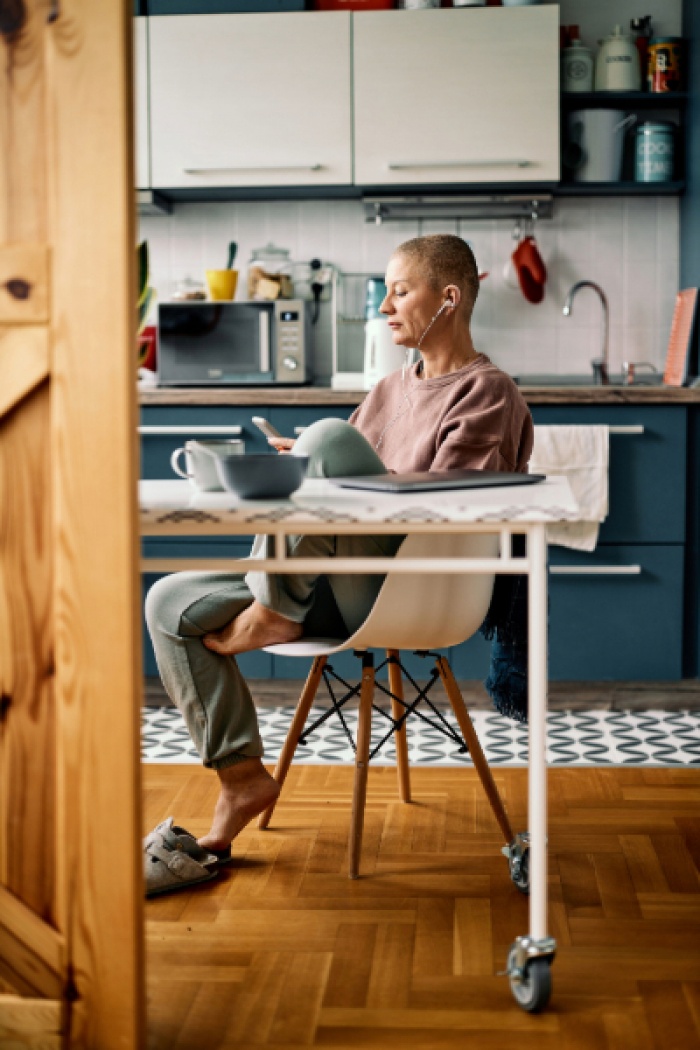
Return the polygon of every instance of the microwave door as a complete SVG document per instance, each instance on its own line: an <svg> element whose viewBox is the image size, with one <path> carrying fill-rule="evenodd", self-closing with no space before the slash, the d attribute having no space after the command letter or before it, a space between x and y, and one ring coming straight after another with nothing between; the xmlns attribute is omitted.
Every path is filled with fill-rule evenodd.
<svg viewBox="0 0 700 1050"><path fill-rule="evenodd" d="M260 370L263 372L269 372L271 368L270 349L270 312L267 310L260 310L259 319L259 352Z"/></svg>
<svg viewBox="0 0 700 1050"><path fill-rule="evenodd" d="M242 385L272 382L271 355L272 303L215 303L203 302L190 304L168 303L159 306L159 380L162 385Z"/></svg>

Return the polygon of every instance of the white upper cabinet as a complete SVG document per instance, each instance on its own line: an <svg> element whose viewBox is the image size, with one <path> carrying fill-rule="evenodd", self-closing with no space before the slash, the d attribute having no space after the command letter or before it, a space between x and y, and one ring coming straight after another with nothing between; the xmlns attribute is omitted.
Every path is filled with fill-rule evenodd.
<svg viewBox="0 0 700 1050"><path fill-rule="evenodd" d="M541 7L440 9L356 14L354 20L355 182L361 185L543 182L559 180L559 6L545 5Z"/></svg>
<svg viewBox="0 0 700 1050"><path fill-rule="evenodd" d="M150 53L152 184L156 188L301 186L345 184L352 183L350 33L350 14L343 12L164 16L149 19Z"/></svg>
<svg viewBox="0 0 700 1050"><path fill-rule="evenodd" d="M148 73L148 18L137 16L134 20L134 96L136 188L147 188L151 187L150 170L149 138Z"/></svg>

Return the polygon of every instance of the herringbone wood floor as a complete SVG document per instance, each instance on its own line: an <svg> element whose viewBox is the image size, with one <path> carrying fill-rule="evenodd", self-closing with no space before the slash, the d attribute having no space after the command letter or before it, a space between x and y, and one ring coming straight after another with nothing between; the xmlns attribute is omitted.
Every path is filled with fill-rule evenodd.
<svg viewBox="0 0 700 1050"><path fill-rule="evenodd" d="M512 1000L507 978L497 976L514 936L528 932L527 901L510 882L498 831L472 770L415 770L413 805L398 803L393 769L371 769L361 878L353 883L344 874L352 769L293 767L269 831L247 830L234 845L236 863L208 886L147 902L150 1050L190 1050L251 1047L422 1048L472 1047L484 1050L690 1050L700 1046L700 771L611 769L550 770L550 927L558 943L550 1008L538 1017L525 1014ZM170 814L196 834L204 832L216 795L216 776L197 767L145 766L147 829ZM526 770L502 768L495 773L516 830L526 828Z"/></svg>

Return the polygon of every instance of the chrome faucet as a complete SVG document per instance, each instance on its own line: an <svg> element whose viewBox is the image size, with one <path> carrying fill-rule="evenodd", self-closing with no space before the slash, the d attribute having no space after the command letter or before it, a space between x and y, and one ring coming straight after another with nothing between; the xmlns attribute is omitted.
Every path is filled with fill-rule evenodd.
<svg viewBox="0 0 700 1050"><path fill-rule="evenodd" d="M601 356L591 361L594 374L594 382L598 385L609 385L609 310L607 298L603 290L597 283L587 280L582 280L572 286L567 296L563 309L564 316L571 316L574 296L582 287L590 287L597 293L600 299L602 308L602 328L601 332L602 340Z"/></svg>

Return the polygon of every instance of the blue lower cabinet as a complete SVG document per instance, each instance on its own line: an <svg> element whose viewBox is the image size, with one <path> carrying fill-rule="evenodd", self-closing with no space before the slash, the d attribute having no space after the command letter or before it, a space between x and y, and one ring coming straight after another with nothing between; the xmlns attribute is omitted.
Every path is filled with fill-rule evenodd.
<svg viewBox="0 0 700 1050"><path fill-rule="evenodd" d="M226 557L238 558L247 556L250 550L251 542L246 539L236 541L217 538L199 538L190 540L164 537L143 540L143 555L160 558L175 557L213 558ZM271 655L263 652L255 652L242 655L236 659L244 676L256 679L273 677L273 659ZM143 627L144 649L144 672L147 677L158 677L158 671L149 635L144 621ZM144 601L149 590L155 582L168 573L155 573L143 572L142 577L142 592Z"/></svg>
<svg viewBox="0 0 700 1050"><path fill-rule="evenodd" d="M683 610L682 605L684 550L683 545L599 545L594 552L584 553L557 547L550 548L549 676L553 680L678 680L682 675ZM639 573L626 574L635 567L639 567Z"/></svg>
<svg viewBox="0 0 700 1050"><path fill-rule="evenodd" d="M483 636L477 633L467 641L458 646L454 647L450 650L450 661L452 670L455 677L462 680L484 680L488 675L490 660L491 643L485 640Z"/></svg>
<svg viewBox="0 0 700 1050"><path fill-rule="evenodd" d="M687 437L687 413L681 406L671 405L636 405L533 406L532 412L535 425L604 425L643 428L641 433L611 433L609 440L609 513L600 530L600 542L605 543L683 543L685 538Z"/></svg>
<svg viewBox="0 0 700 1050"><path fill-rule="evenodd" d="M355 656L352 650L345 650L329 657L328 663L338 675L353 685L359 683L361 675L361 660ZM311 659L275 656L273 660L275 678L290 679L306 678L311 667ZM402 651L401 656L402 663L415 682L425 682L429 677L435 662L430 657L422 658L409 651ZM384 650L373 650L375 661L375 668L379 668L387 658ZM377 676L380 681L386 682L388 678L388 669L384 666ZM410 696L411 686L409 681L405 681L404 687L407 698ZM441 650L442 655L449 656L448 650ZM339 683L338 690L343 687ZM326 691L322 686L322 693Z"/></svg>
<svg viewBox="0 0 700 1050"><path fill-rule="evenodd" d="M347 420L354 410L355 406L333 406L316 407L298 406L291 407L287 406L273 408L268 414L262 411L260 415L265 415L268 419L284 436L293 438L298 437L297 428L306 427L321 419L332 418Z"/></svg>
<svg viewBox="0 0 700 1050"><path fill-rule="evenodd" d="M280 679L305 679L310 671L313 661L309 658L302 658L273 656L274 677ZM345 651L329 657L329 663L335 672L345 679L353 683L359 680L360 663L353 655L352 651ZM323 697L326 691L322 684L319 689L319 697ZM338 684L338 691L342 691L342 686Z"/></svg>
<svg viewBox="0 0 700 1050"><path fill-rule="evenodd" d="M171 465L171 454L188 440L197 439L237 437L244 441L246 452L271 452L265 437L252 422L252 415L265 415L265 410L232 406L147 406L141 409L141 428L178 427L179 433L160 434L153 432L141 432L141 466L140 477L144 479L177 479ZM240 434L198 434L195 428L204 426L241 427Z"/></svg>

